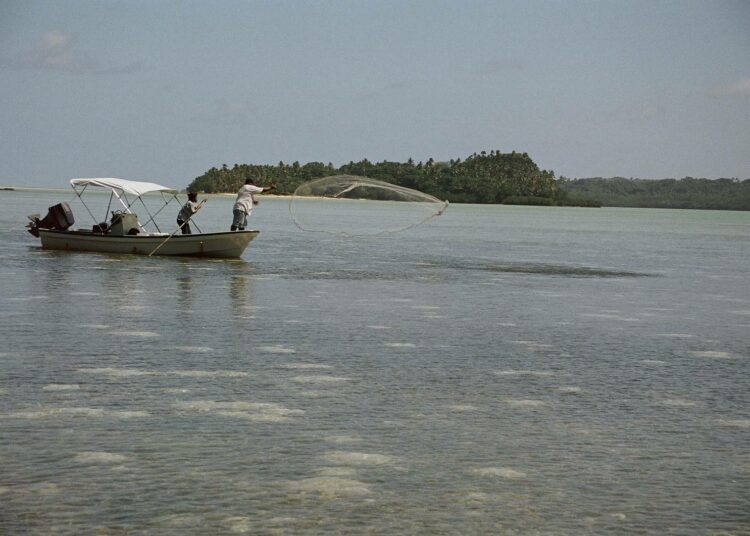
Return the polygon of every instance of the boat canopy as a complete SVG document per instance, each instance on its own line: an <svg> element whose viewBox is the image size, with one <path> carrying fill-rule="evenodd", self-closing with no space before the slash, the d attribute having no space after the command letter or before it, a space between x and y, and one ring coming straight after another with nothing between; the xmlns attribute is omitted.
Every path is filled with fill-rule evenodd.
<svg viewBox="0 0 750 536"><path fill-rule="evenodd" d="M138 196L153 192L162 192L176 194L178 190L150 182L145 182L133 181L116 178L77 178L69 180L71 185L74 189L80 186L87 187L88 185L109 189L116 192L130 194Z"/></svg>
<svg viewBox="0 0 750 536"><path fill-rule="evenodd" d="M70 180L70 184L79 200L89 213L95 222L100 221L93 214L84 200L83 195L88 186L103 188L110 191L110 200L105 214L109 214L112 202L115 197L126 213L133 214L131 208L138 200L150 217L144 224L138 221L138 225L142 231L146 232L145 226L151 224L160 232L155 217L173 200L177 200L177 190L154 183L127 180L116 178L75 178ZM148 193L160 193L163 204L159 210L153 213L146 204L142 196Z"/></svg>

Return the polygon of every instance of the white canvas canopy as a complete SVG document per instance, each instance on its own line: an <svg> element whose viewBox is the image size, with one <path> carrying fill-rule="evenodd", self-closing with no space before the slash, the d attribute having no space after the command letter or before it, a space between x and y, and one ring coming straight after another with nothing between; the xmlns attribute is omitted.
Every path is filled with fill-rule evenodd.
<svg viewBox="0 0 750 536"><path fill-rule="evenodd" d="M157 184L157 183L133 181L116 178L77 178L69 180L72 188L91 186L106 188L119 193L124 193L139 196L152 192L162 192L176 194L177 190Z"/></svg>
<svg viewBox="0 0 750 536"><path fill-rule="evenodd" d="M105 189L110 191L110 204L107 208L107 215L110 210L113 198L115 197L126 213L133 214L131 208L138 200L150 217L145 224L139 220L138 225L142 231L146 232L145 225L152 223L159 230L154 218L173 200L177 200L177 190L156 183L126 180L117 178L75 178L70 180L70 184L78 198L94 220L98 221L89 208L87 204L83 199L83 195L89 186ZM163 205L154 215L145 203L142 196L148 193L160 193Z"/></svg>

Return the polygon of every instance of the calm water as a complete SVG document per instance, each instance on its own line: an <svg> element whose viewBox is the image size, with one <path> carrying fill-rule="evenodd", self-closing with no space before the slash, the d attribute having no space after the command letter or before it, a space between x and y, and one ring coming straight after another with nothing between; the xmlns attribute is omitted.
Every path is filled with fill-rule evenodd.
<svg viewBox="0 0 750 536"><path fill-rule="evenodd" d="M549 535L612 534L747 535L750 525L750 213L613 209L569 209L452 205L443 216L405 233L353 239L301 231L292 225L286 200L264 198L250 220L262 233L238 262L47 252L24 230L25 216L71 197L66 193L0 192L0 238L4 248L0 271L0 534L434 534ZM211 198L196 223L205 231L222 230L231 222L231 198ZM397 208L381 205L367 210L368 223L401 218ZM329 224L336 209L322 202L312 201ZM165 214L166 232L172 232L174 214ZM88 225L87 216L74 206L77 219Z"/></svg>

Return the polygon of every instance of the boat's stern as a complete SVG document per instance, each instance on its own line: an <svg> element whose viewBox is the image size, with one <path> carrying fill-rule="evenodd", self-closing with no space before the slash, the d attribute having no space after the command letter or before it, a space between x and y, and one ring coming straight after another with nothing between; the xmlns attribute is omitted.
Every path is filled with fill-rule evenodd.
<svg viewBox="0 0 750 536"><path fill-rule="evenodd" d="M29 220L27 224L27 230L36 237L39 237L39 229L49 229L66 230L75 222L71 208L67 202L62 202L49 208L48 213L44 218L40 219L38 214L28 216Z"/></svg>

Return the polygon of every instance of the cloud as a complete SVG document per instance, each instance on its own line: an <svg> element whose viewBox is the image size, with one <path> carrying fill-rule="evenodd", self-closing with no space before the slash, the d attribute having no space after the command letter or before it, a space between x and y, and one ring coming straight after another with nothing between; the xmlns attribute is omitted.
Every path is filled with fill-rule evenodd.
<svg viewBox="0 0 750 536"><path fill-rule="evenodd" d="M717 88L713 93L717 96L746 95L750 96L750 77L745 77L731 84Z"/></svg>
<svg viewBox="0 0 750 536"><path fill-rule="evenodd" d="M119 66L105 65L85 50L77 48L77 36L58 30L54 30L44 34L36 45L8 57L0 58L0 65L16 69L24 69L47 70L65 72L73 74L119 74L139 71L142 67L142 62L138 61Z"/></svg>
<svg viewBox="0 0 750 536"><path fill-rule="evenodd" d="M245 111L245 106L237 102L233 102L226 99L226 98L218 98L216 102L220 112L222 115L233 116L244 116L246 112Z"/></svg>
<svg viewBox="0 0 750 536"><path fill-rule="evenodd" d="M385 88L388 90L397 91L403 90L407 88L408 87L407 83L406 83L402 81L397 81L399 82L394 82L386 84Z"/></svg>
<svg viewBox="0 0 750 536"><path fill-rule="evenodd" d="M191 121L205 125L238 126L243 127L249 125L252 118L256 115L258 110L255 106L248 106L240 102L221 97L214 100L207 108L191 117Z"/></svg>
<svg viewBox="0 0 750 536"><path fill-rule="evenodd" d="M481 67L481 72L484 74L492 74L512 72L519 72L523 70L523 65L519 60L511 58L496 58L484 63Z"/></svg>
<svg viewBox="0 0 750 536"><path fill-rule="evenodd" d="M243 104L235 101L231 101L223 97L216 100L217 113L216 117L222 124L237 125L243 126L249 123L250 115L250 110Z"/></svg>

